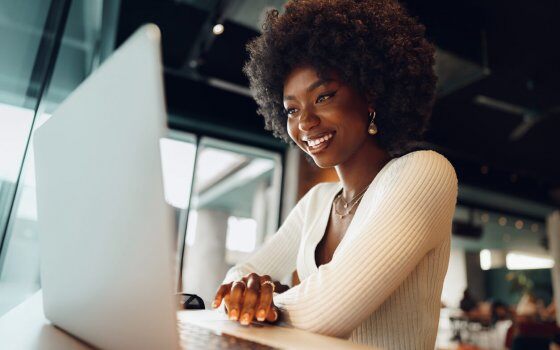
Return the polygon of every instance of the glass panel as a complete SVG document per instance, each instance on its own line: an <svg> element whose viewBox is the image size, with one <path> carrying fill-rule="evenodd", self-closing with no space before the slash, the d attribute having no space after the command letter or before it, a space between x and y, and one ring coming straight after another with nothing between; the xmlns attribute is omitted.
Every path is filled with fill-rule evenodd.
<svg viewBox="0 0 560 350"><path fill-rule="evenodd" d="M166 201L175 208L181 210L188 208L188 202L194 170L194 161L196 149L195 142L195 136L190 134L175 132L170 132L169 137L161 140L160 145L162 161L165 195Z"/></svg>
<svg viewBox="0 0 560 350"><path fill-rule="evenodd" d="M194 171L194 166L196 154L196 138L194 135L175 131L170 131L168 137L161 140L160 144L165 195L166 200L175 210L175 227L177 234L177 238L175 242L178 248L176 266L180 266L181 250L182 250L185 228L186 219Z"/></svg>
<svg viewBox="0 0 560 350"><path fill-rule="evenodd" d="M33 0L22 0L18 1L0 1L0 41L2 45L0 52L0 103L14 106L23 107L30 104L28 100L27 92L30 88L29 84L31 79L39 44L43 36L43 30L51 1Z"/></svg>
<svg viewBox="0 0 560 350"><path fill-rule="evenodd" d="M262 245L266 238L277 230L278 226L282 168L280 154L209 138L201 138L196 165L194 186L188 222L183 273L183 286L185 292L199 294L208 306L219 284L227 271L232 265L245 259L256 249Z"/></svg>
<svg viewBox="0 0 560 350"><path fill-rule="evenodd" d="M34 114L33 110L7 104L0 103L0 238L1 240L4 228L11 205L16 182L19 174L21 163Z"/></svg>
<svg viewBox="0 0 560 350"><path fill-rule="evenodd" d="M32 142L30 142L23 166L22 174L9 221L0 258L0 316L40 288L38 236L36 221L35 181ZM50 117L50 113L81 83L90 72L97 43L100 24L102 0L74 0L71 5L68 20L50 84L41 101L34 129ZM30 43L38 42L44 21L39 15L47 16L50 1L14 1L0 4L0 26L5 25L6 18L10 18L9 24L15 26L20 32L12 30L8 35L16 47L0 51L0 58L5 53L19 50L23 52L16 58L8 57L14 61L11 65L20 65L28 59L28 55L36 54L29 49ZM12 106L7 107L11 112L5 115L0 109L0 150L6 150L7 157L0 153L0 176L7 176L9 185L15 188L13 165L21 161L34 111ZM2 196L5 190L3 185L0 189L0 209L6 201ZM34 27L30 20L30 13L36 15L38 23ZM6 86L8 93L22 92L16 87ZM5 72L18 71L10 67L0 71ZM29 99L24 99L19 102L29 105ZM0 67L11 64L0 61ZM6 159L12 164L7 166L3 164ZM1 136L5 131L10 137L6 138ZM4 89L1 81L2 77L0 73L0 87ZM2 39L5 33L2 29L0 35ZM18 101L12 98L11 103ZM3 146L7 142L8 147ZM38 59L48 59L44 57Z"/></svg>
<svg viewBox="0 0 560 350"><path fill-rule="evenodd" d="M37 54L43 35L43 31L51 1L31 0L0 2L0 41L2 45L0 52L0 242L2 242L12 204L24 153L35 111L36 99L29 97L28 92L42 82L32 82L32 76L40 76L35 65ZM4 269L0 271L2 276L0 283L0 316L24 298L29 290L29 285L37 285L37 275L31 277L24 272L20 275ZM26 254L36 255L35 246L30 249L19 252L22 262L21 268L26 271L28 263L33 264L33 259ZM26 230L21 242L16 242L14 246L16 251L33 238L29 231ZM34 215L26 208L22 208L22 215ZM3 266L4 255L0 252L0 270Z"/></svg>

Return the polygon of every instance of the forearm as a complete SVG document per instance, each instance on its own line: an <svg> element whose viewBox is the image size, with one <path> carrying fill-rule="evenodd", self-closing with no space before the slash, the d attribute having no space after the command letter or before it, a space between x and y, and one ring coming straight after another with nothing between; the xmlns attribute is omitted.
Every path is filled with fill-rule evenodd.
<svg viewBox="0 0 560 350"><path fill-rule="evenodd" d="M304 217L308 198L317 190L318 185L309 190L305 195L290 212L286 219L275 234L245 262L238 264L229 270L223 283L228 283L241 278L251 273L256 273L260 275L269 275L274 281L280 281L296 269L296 264L297 254L302 234L301 230L304 224Z"/></svg>

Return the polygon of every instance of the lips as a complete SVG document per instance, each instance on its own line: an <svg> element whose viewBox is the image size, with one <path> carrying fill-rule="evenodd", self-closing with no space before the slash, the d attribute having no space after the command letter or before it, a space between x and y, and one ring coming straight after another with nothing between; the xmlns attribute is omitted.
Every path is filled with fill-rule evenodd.
<svg viewBox="0 0 560 350"><path fill-rule="evenodd" d="M311 135L304 135L301 139L301 140L306 142L310 140L317 140L324 136L326 136L335 132L333 131L325 131L327 132L323 132Z"/></svg>
<svg viewBox="0 0 560 350"><path fill-rule="evenodd" d="M310 139L305 142L307 146L307 151L312 154L316 154L325 150L330 144L335 134L334 132L330 132L322 135L322 136Z"/></svg>

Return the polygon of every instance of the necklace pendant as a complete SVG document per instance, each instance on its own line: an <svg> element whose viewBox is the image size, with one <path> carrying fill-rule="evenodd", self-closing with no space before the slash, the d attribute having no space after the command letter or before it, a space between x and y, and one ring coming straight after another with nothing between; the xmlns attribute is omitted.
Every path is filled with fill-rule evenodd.
<svg viewBox="0 0 560 350"><path fill-rule="evenodd" d="M343 217L344 216L339 214L339 219L342 219Z"/></svg>
<svg viewBox="0 0 560 350"><path fill-rule="evenodd" d="M346 202L344 205L344 208L347 208L348 204Z"/></svg>

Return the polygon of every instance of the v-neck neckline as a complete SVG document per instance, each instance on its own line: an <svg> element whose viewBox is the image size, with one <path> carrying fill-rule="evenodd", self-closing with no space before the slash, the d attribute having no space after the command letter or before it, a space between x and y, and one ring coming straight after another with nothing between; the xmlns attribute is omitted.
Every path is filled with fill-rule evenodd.
<svg viewBox="0 0 560 350"><path fill-rule="evenodd" d="M312 265L316 271L319 267L316 258L316 252L319 245L326 235L328 226L331 216L332 208L334 200L343 187L340 181L335 187L335 191L330 195L326 205L321 214L322 216L320 226L318 220L314 228L318 230L318 234L313 243L313 247L310 253L312 257L313 263ZM356 210L347 228L347 231L354 219L355 214L359 208L359 202L356 209Z"/></svg>
<svg viewBox="0 0 560 350"><path fill-rule="evenodd" d="M335 197L343 187L341 181L337 182L333 192L328 196L329 200L324 204L322 208L320 220L316 220L312 230L313 234L312 237L311 248L308 252L308 257L309 266L312 266L314 272L318 271L320 265L317 265L316 257L316 250L319 244L326 234L326 230L329 222L333 203ZM362 201L358 204L351 221L348 225L343 237L334 251L333 256L336 252L354 225L356 217L358 217L363 210ZM387 162L370 183L362 199L368 196L377 181L393 161L401 157L393 158Z"/></svg>

